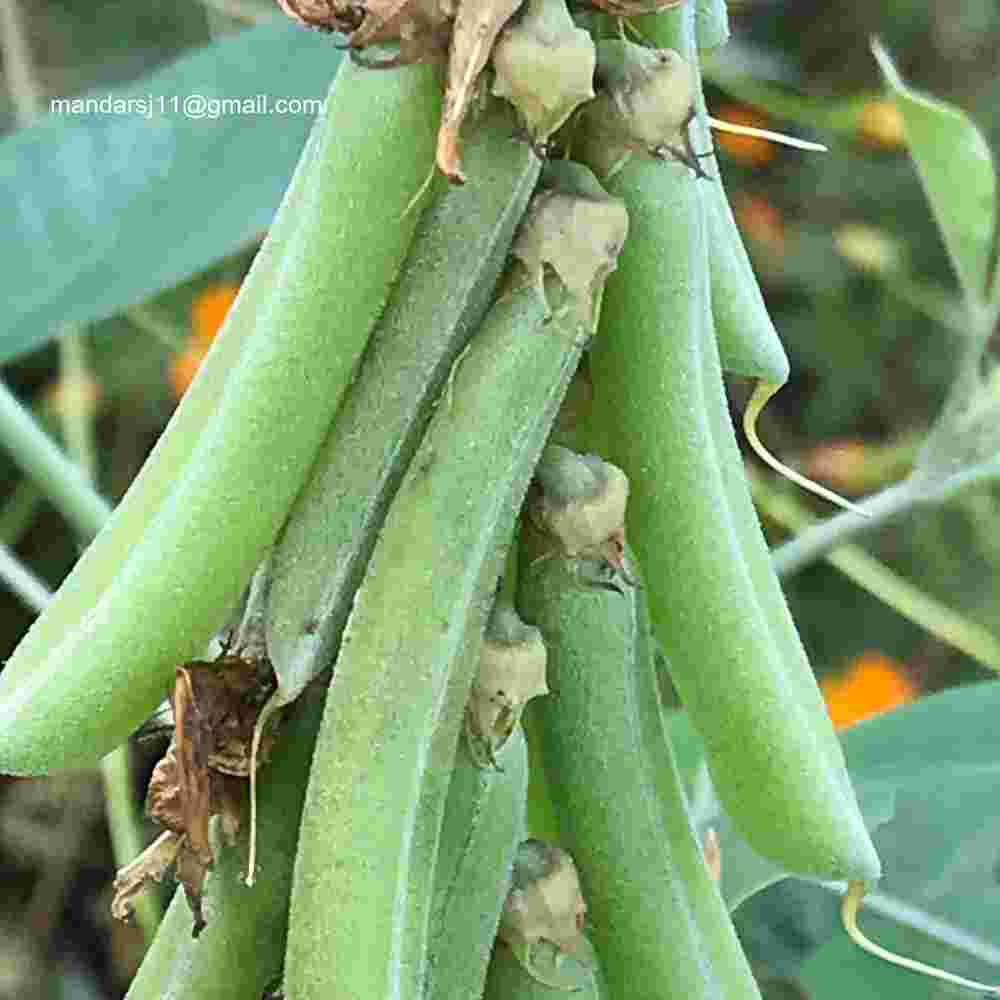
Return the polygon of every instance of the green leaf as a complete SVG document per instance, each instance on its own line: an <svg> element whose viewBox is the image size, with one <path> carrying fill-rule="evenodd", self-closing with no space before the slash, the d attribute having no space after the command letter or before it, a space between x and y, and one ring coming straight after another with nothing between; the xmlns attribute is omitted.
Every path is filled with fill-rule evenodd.
<svg viewBox="0 0 1000 1000"><path fill-rule="evenodd" d="M341 56L329 39L283 21L248 30L186 55L170 66L132 85L90 95L96 99L145 101L130 113L56 113L0 142L0 182L18 195L0 204L0 229L18 252L7 255L0 290L6 307L0 320L0 362L42 345L63 322L86 323L103 319L187 278L262 234L270 223L319 106L297 113L260 113L252 103L213 117L185 117L181 108L186 97L204 97L211 112L221 99L264 102L272 109L277 100L322 99Z"/></svg>
<svg viewBox="0 0 1000 1000"><path fill-rule="evenodd" d="M970 307L983 306L988 299L995 269L995 168L985 139L966 114L959 109L911 90L901 78L886 51L877 40L872 42L872 50L904 121L907 143L935 218Z"/></svg>

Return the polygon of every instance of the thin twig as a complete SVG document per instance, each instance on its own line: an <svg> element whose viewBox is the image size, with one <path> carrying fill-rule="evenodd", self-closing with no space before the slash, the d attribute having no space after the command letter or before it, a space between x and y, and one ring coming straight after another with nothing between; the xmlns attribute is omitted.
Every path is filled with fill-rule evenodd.
<svg viewBox="0 0 1000 1000"><path fill-rule="evenodd" d="M1000 673L1000 640L989 630L972 621L926 593L887 567L858 546L840 545L824 554L824 558L855 583L934 636L958 649L990 669ZM774 492L761 477L750 474L751 488L763 514L789 530L801 530L813 523L813 518L795 498Z"/></svg>

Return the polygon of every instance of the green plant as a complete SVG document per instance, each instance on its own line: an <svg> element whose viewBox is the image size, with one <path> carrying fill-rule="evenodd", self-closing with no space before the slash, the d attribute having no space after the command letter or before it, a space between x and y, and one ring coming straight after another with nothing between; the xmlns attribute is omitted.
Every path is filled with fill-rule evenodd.
<svg viewBox="0 0 1000 1000"><path fill-rule="evenodd" d="M623 41L617 17L531 4L524 18L467 0L455 19L443 112L441 73L421 57L441 50L452 20L439 4L369 5L342 15L304 0L288 8L350 34L355 46L398 40L407 65L378 70L345 60L275 222L219 339L141 476L0 676L0 768L23 775L88 765L122 741L159 702L178 667L203 652L258 569L240 621L255 623L258 667L252 740L240 731L254 801L238 847L222 847L205 887L206 934L189 941L186 905L178 895L131 994L227 997L260 991L280 974L289 999L546 995L568 983L608 998L757 995L719 893L701 860L695 813L683 797L661 714L657 640L705 747L713 782L734 829L785 873L874 883L881 867L755 517L723 389L722 367L780 382L788 371L717 179L706 167L709 137L698 72L698 28L706 48L727 35L721 4L663 4L636 29L644 44ZM524 748L514 693L474 679L498 585L550 642L552 694L536 710L547 780L531 792L579 864L586 904L571 891L558 934L540 920L511 931L507 863L524 830ZM591 456L569 489L539 460L585 346L594 398L578 434L628 473L631 486ZM546 37L550 26L574 61L596 58L596 96L575 77L554 103L518 29ZM505 55L503 84L533 140L566 153L541 170L508 105L470 99L495 37ZM996 319L990 257L978 248L961 274L977 323ZM546 865L516 891L571 870L563 850L540 849ZM573 503L620 490L597 514L567 529ZM200 781L197 737L178 727L177 751ZM484 898L478 922L451 908L475 884ZM507 559L528 488L521 566ZM255 769L281 708L274 761ZM550 550L533 550L530 533L564 532ZM964 239L944 218L949 245L962 260ZM464 189L427 177L435 154L444 173ZM485 960L499 923L501 936L488 975ZM471 691L499 710L466 704Z"/></svg>

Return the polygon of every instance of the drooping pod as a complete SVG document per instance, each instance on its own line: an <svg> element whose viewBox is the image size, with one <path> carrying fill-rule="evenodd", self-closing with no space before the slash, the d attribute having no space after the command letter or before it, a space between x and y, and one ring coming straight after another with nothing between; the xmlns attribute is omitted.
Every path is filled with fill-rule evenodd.
<svg viewBox="0 0 1000 1000"><path fill-rule="evenodd" d="M700 193L705 201L711 284L711 301L715 332L723 369L728 372L759 379L772 384L784 384L789 377L789 364L787 356L769 315L720 178L701 186Z"/></svg>
<svg viewBox="0 0 1000 1000"><path fill-rule="evenodd" d="M157 706L176 665L198 655L236 601L267 546L273 542L310 467L396 277L417 220L406 211L431 162L440 97L434 67L409 67L392 74L367 73L346 63L333 86L310 165L317 177L305 185L294 226L256 311L221 396L170 491L94 602L57 643L26 642L23 653L15 653L0 679L0 769L22 774L89 765L124 739ZM340 319L331 332L331 315ZM373 184L380 197L369 198Z"/></svg>
<svg viewBox="0 0 1000 1000"><path fill-rule="evenodd" d="M434 894L430 919L426 997L430 1000L479 1000L504 900L509 889L511 868L518 845L523 840L527 778L527 752L521 726L515 726L504 745L496 751L495 767L483 769L461 742L457 753L441 827L439 851L434 877Z"/></svg>
<svg viewBox="0 0 1000 1000"><path fill-rule="evenodd" d="M743 508L735 505L728 491L746 488L740 464L718 459L711 413L722 393L711 323L707 242L698 182L685 167L635 156L606 183L611 193L625 199L633 223L620 270L606 287L600 332L591 354L594 443L629 475L631 491L627 531L646 573L650 611L684 704L705 740L709 764L724 806L754 848L794 872L826 878L878 879L880 869L813 677L803 657L789 657L789 642L776 635L773 623L788 614L776 585L764 587L747 566Z"/></svg>
<svg viewBox="0 0 1000 1000"><path fill-rule="evenodd" d="M578 359L587 330L560 279L549 277L544 302L530 281L507 292L495 305L452 372L426 434L393 501L345 630L310 775L292 898L286 980L288 1000L369 996L417 997L423 989L429 904L448 775L474 674L484 624L520 502ZM548 322L546 300L554 308Z"/></svg>
<svg viewBox="0 0 1000 1000"><path fill-rule="evenodd" d="M594 97L593 78L596 57L594 44L588 32L576 26L563 0L527 0L523 13L502 31L493 50L492 61L495 72L493 93L510 101L517 109L534 144L543 143L560 128L577 107Z"/></svg>
<svg viewBox="0 0 1000 1000"><path fill-rule="evenodd" d="M589 927L611 998L653 1000L672 998L755 998L759 996L720 896L705 867L699 840L691 825L664 728L655 673L655 648L645 607L645 588L640 584L615 588L597 585L599 565L584 583L568 557L533 558L538 541L524 534L517 604L523 616L541 629L548 647L551 694L534 707L543 727L544 768L563 840L578 864L588 909ZM636 578L637 568L629 557L627 573Z"/></svg>

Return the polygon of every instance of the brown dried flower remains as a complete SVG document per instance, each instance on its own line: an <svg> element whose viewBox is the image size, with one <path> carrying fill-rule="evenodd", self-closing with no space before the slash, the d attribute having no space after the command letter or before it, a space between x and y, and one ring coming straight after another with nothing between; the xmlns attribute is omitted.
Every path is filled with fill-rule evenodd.
<svg viewBox="0 0 1000 1000"><path fill-rule="evenodd" d="M262 683L257 663L226 654L213 663L193 661L178 668L171 700L175 719L174 739L154 770L147 793L146 812L167 830L140 857L119 871L114 884L113 916L124 921L132 916L133 900L149 879L159 882L172 865L183 887L194 917L193 933L196 937L205 925L201 904L204 879L215 858L208 827L212 816L219 816L223 835L232 844L240 826L243 804L243 782L250 774L250 748L254 726L264 701L274 684L270 678ZM262 740L261 760L267 760L274 738L273 729Z"/></svg>

